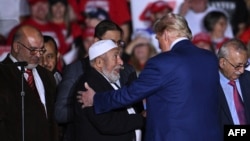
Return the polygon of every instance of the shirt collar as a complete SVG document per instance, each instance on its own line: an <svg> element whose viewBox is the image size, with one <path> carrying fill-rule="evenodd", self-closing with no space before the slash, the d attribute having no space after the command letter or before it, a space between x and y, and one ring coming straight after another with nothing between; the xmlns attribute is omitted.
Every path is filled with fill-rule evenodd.
<svg viewBox="0 0 250 141"><path fill-rule="evenodd" d="M174 45L180 41L184 40L188 40L188 38L186 37L181 37L173 41L171 45L170 46L170 51L172 49Z"/></svg>

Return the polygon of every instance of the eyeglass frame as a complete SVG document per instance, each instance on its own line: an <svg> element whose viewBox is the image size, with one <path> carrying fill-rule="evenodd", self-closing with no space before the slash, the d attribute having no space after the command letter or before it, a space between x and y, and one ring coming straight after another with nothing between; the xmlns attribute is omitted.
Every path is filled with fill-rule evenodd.
<svg viewBox="0 0 250 141"><path fill-rule="evenodd" d="M238 70L243 67L245 68L249 66L250 65L248 61L247 62L246 64L242 65L238 65L236 66L231 63L227 58L223 57L235 70Z"/></svg>
<svg viewBox="0 0 250 141"><path fill-rule="evenodd" d="M34 55L37 54L38 51L40 55L43 55L47 50L46 51L45 47L43 47L40 49L32 49L28 47L22 43L18 41L16 42L20 44L23 46L23 47L30 51L30 55ZM33 52L35 53L32 53Z"/></svg>
<svg viewBox="0 0 250 141"><path fill-rule="evenodd" d="M125 41L121 40L116 41L118 42L114 41L116 40L110 39L111 40L115 43L120 47L125 48L125 44L126 45ZM100 40L104 40L102 38L98 37L96 37Z"/></svg>

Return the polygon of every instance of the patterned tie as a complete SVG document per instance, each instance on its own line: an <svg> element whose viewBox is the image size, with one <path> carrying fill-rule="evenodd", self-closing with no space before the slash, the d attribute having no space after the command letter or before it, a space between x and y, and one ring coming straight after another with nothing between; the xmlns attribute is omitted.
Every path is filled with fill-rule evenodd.
<svg viewBox="0 0 250 141"><path fill-rule="evenodd" d="M28 75L28 77L27 82L29 86L32 90L37 98L38 98L41 103L41 108L42 106L43 111L45 114L45 115L47 119L47 114L45 105L42 103L37 89L34 81L34 77L32 71L32 69L28 69L25 71Z"/></svg>
<svg viewBox="0 0 250 141"><path fill-rule="evenodd" d="M230 84L233 88L233 96L236 110L239 120L239 121L241 125L245 125L246 124L246 120L244 106L243 102L238 92L235 81L231 80L228 84Z"/></svg>
<svg viewBox="0 0 250 141"><path fill-rule="evenodd" d="M32 71L32 69L27 69L26 72L28 75L28 79L27 80L28 84L35 94L36 93L38 96L38 92L34 82L34 77Z"/></svg>

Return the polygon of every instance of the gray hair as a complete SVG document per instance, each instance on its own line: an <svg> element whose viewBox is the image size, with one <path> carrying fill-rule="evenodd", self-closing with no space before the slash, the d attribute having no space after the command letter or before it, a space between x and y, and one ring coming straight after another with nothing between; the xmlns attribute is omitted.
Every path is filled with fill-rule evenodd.
<svg viewBox="0 0 250 141"><path fill-rule="evenodd" d="M191 40L192 38L192 33L185 18L177 14L169 13L163 16L163 17L156 21L153 27L155 33L157 33L161 34L166 30L170 31L171 30L176 32L178 37L186 37Z"/></svg>
<svg viewBox="0 0 250 141"><path fill-rule="evenodd" d="M238 52L242 51L247 52L247 49L243 42L238 39L234 39L236 38L232 39L231 39L225 42L219 50L217 56L219 58L225 58L229 56L229 49L232 48L237 52Z"/></svg>

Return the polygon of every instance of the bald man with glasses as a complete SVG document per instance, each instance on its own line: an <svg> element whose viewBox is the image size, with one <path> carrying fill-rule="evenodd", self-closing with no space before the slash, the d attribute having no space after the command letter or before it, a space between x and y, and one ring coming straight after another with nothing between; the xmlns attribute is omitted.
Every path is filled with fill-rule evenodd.
<svg viewBox="0 0 250 141"><path fill-rule="evenodd" d="M32 26L24 25L17 30L14 36L11 47L11 51L3 61L0 66L0 100L0 140L7 141L58 141L57 125L53 118L54 104L54 96L56 92L56 83L52 73L48 70L38 65L42 56L47 51L44 47L44 40L41 32ZM17 66L17 62L23 62L27 62L27 66L23 63L23 67Z"/></svg>

